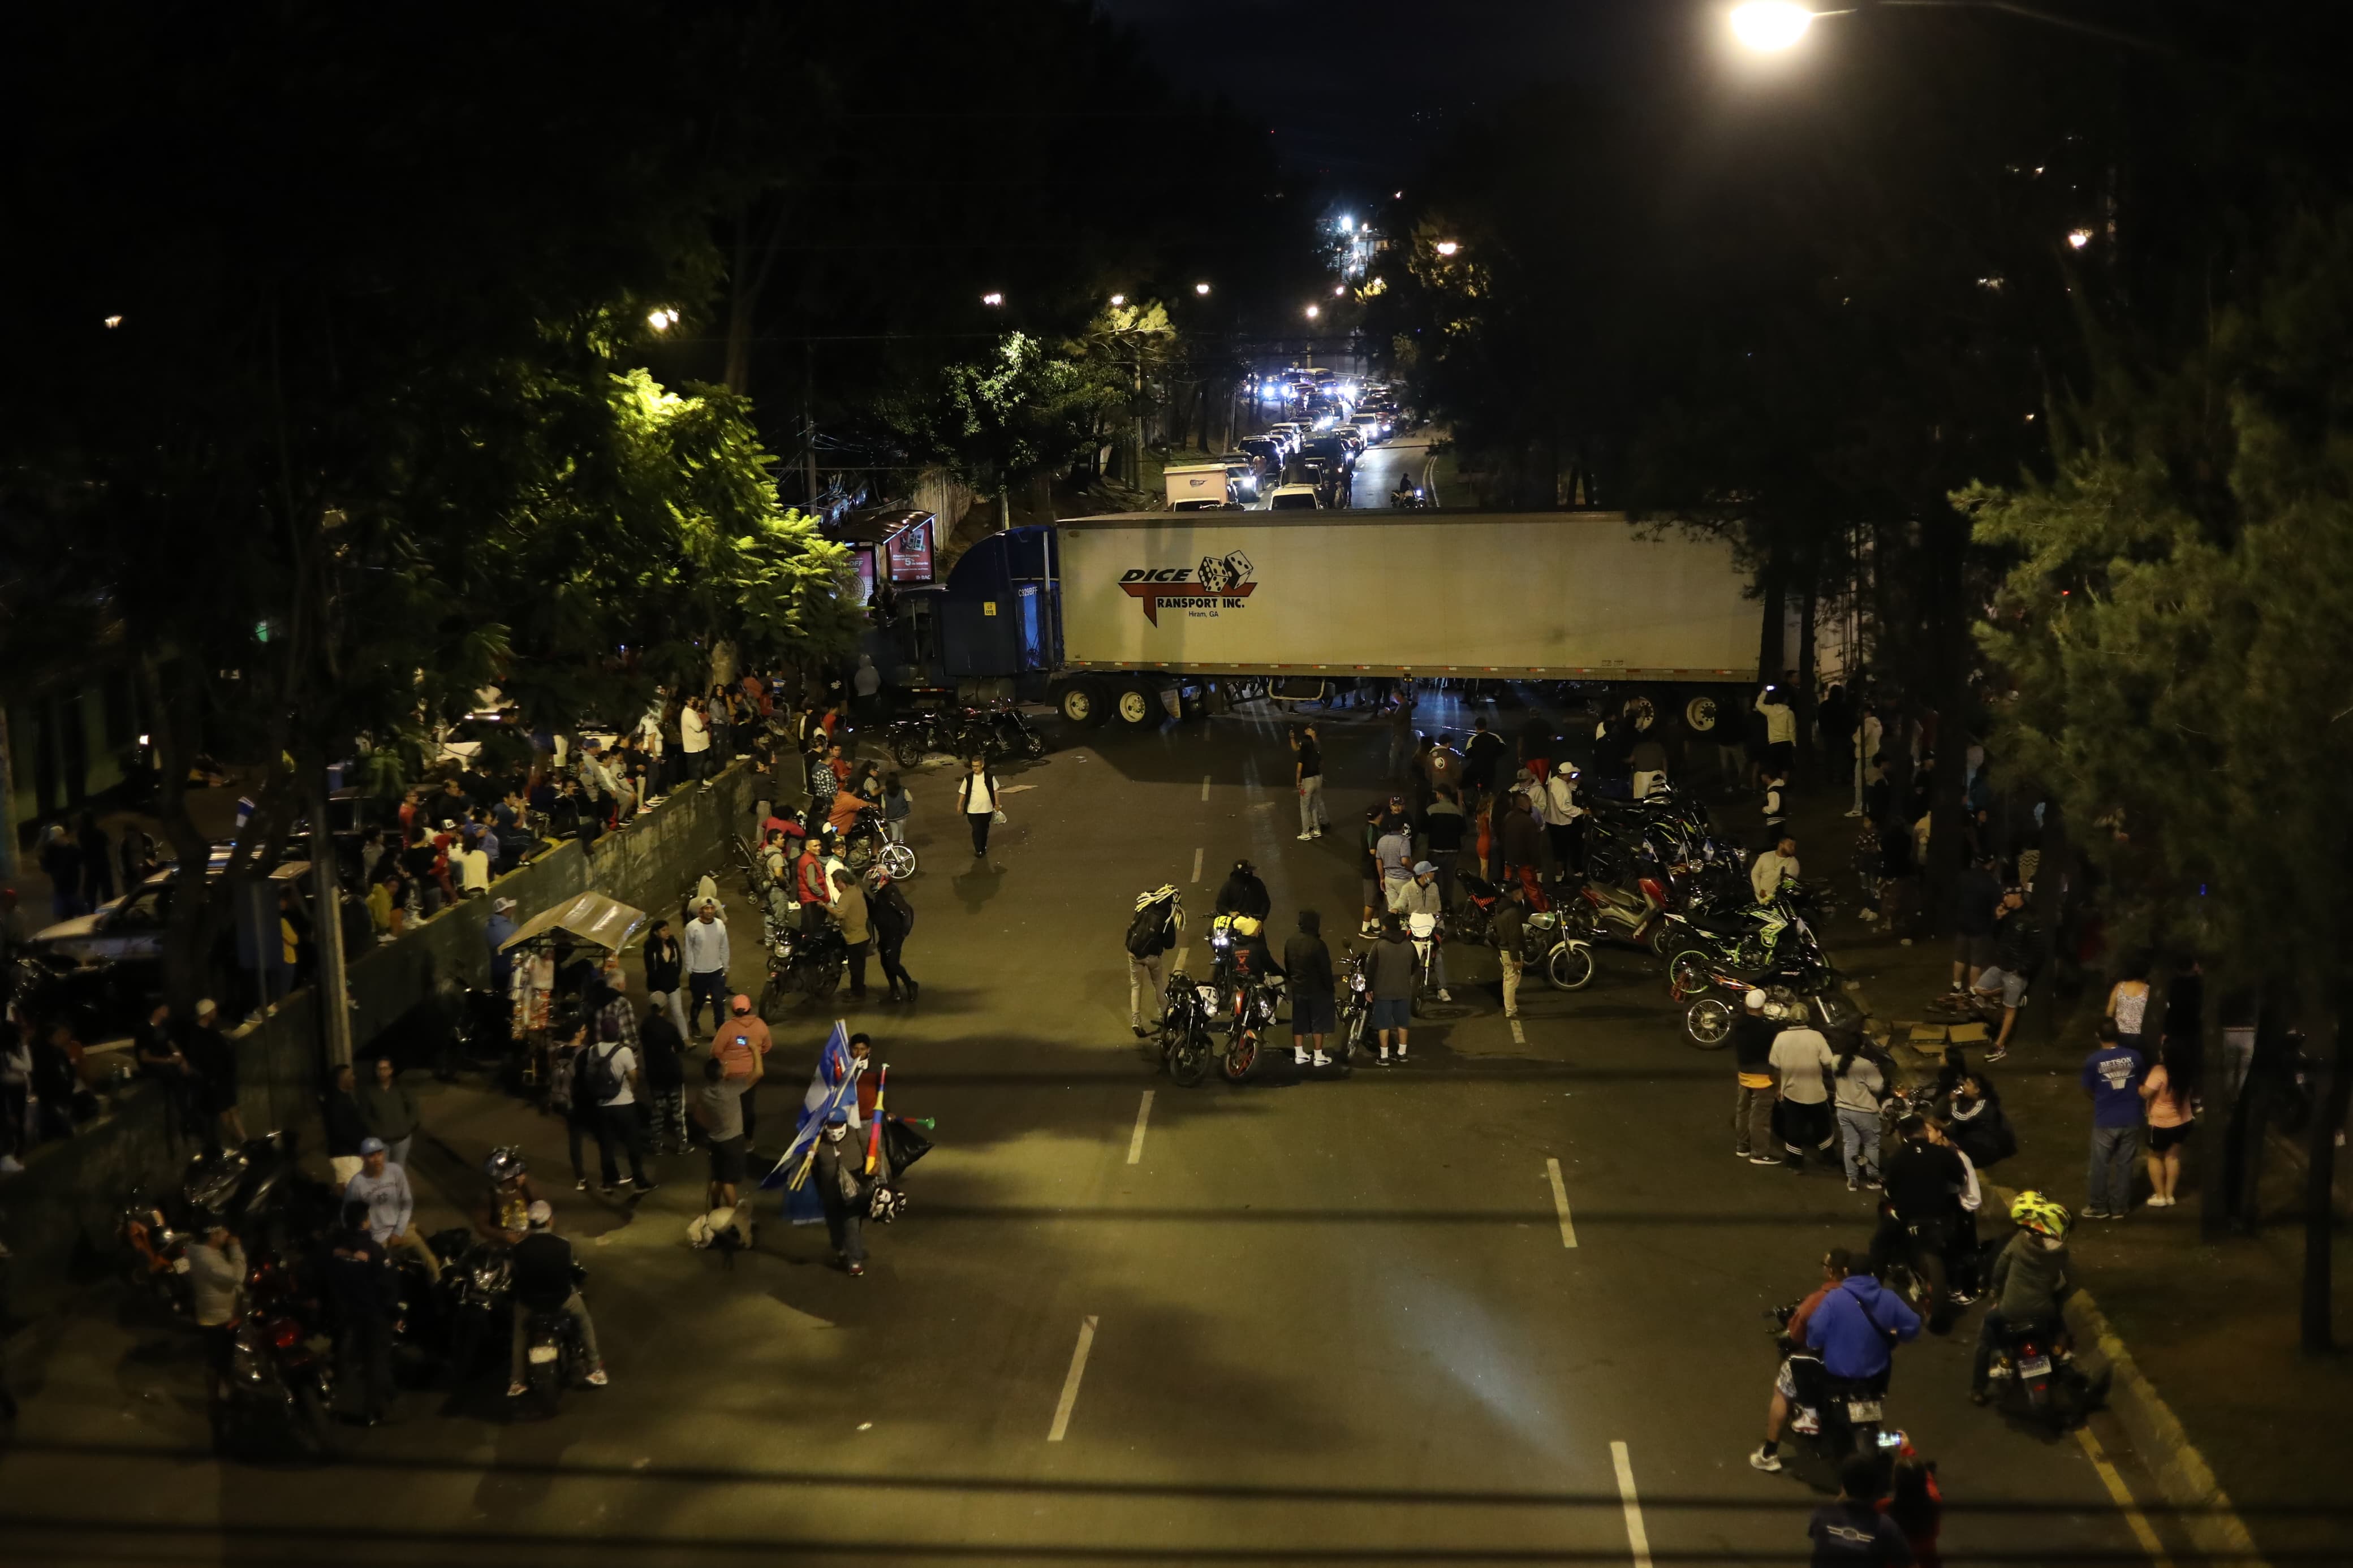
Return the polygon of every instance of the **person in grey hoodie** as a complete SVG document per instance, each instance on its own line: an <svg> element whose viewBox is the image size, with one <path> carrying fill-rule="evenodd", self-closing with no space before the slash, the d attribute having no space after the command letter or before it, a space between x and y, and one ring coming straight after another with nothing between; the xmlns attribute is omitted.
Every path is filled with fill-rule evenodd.
<svg viewBox="0 0 2353 1568"><path fill-rule="evenodd" d="M1377 1033L1379 1064L1386 1066L1391 1063L1391 1035L1395 1036L1396 1060L1400 1064L1406 1059L1411 1007L1419 978L1419 960L1399 918L1391 914L1384 919L1381 932L1369 955L1368 988L1371 999L1371 1025Z"/></svg>
<svg viewBox="0 0 2353 1568"><path fill-rule="evenodd" d="M216 1220L207 1226L204 1239L185 1248L193 1315L203 1334L210 1369L224 1384L227 1380L239 1316L238 1307L247 1272L247 1258L241 1245L226 1225Z"/></svg>
<svg viewBox="0 0 2353 1568"><path fill-rule="evenodd" d="M2062 1305L2073 1289L2065 1237L2071 1218L2063 1206L2029 1191L2013 1201L2012 1216L2020 1226L1991 1266L1988 1289L1991 1299L1983 1316L1971 1368L1971 1399L1981 1405L1989 1401L1988 1384L1991 1356L2011 1331L2037 1324L2056 1331L2063 1323Z"/></svg>

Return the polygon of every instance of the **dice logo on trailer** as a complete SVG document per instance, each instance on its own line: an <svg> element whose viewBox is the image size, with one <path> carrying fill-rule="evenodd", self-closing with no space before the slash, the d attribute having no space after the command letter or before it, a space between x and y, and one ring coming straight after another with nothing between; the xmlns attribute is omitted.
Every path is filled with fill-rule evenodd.
<svg viewBox="0 0 2353 1568"><path fill-rule="evenodd" d="M1196 569L1136 567L1124 572L1119 584L1126 594L1139 601L1148 622L1157 626L1161 609L1171 607L1205 619L1244 607L1256 587L1253 565L1246 554L1238 550L1221 556L1203 555Z"/></svg>

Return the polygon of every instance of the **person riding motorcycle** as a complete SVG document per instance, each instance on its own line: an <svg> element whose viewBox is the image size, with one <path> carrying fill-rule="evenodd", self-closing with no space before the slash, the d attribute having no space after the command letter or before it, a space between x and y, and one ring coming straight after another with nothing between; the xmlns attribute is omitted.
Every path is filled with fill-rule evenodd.
<svg viewBox="0 0 2353 1568"><path fill-rule="evenodd" d="M2073 1289L2065 1239L2073 1221L2067 1208L2036 1191L2021 1192L2010 1206L2010 1216L2018 1228L1992 1265L1988 1289L1990 1295L1971 1365L1971 1401L1981 1405L1989 1402L1988 1384L1992 1355L2009 1335L2033 1327L2052 1337L2063 1331L2062 1307Z"/></svg>
<svg viewBox="0 0 2353 1568"><path fill-rule="evenodd" d="M1418 504L1420 493L1419 489L1406 472L1400 470L1389 499L1391 507L1397 509L1409 509Z"/></svg>
<svg viewBox="0 0 2353 1568"><path fill-rule="evenodd" d="M1894 1346L1917 1338L1922 1321L1898 1295L1883 1288L1873 1275L1849 1273L1829 1290L1806 1321L1803 1343L1820 1355L1823 1375L1834 1384L1827 1393L1835 1398L1834 1384L1861 1384L1877 1394L1884 1390L1891 1369ZM1753 1467L1768 1472L1781 1468L1771 1439L1749 1458Z"/></svg>
<svg viewBox="0 0 2353 1568"><path fill-rule="evenodd" d="M1823 1281L1799 1303L1784 1322L1782 1335L1788 1348L1777 1372L1769 1401L1765 1439L1752 1463L1760 1468L1777 1470L1781 1467L1776 1454L1785 1426L1808 1436L1819 1431L1818 1402L1820 1398L1820 1360L1805 1347L1807 1329L1812 1316L1852 1270L1852 1257L1847 1248L1832 1247L1822 1259Z"/></svg>
<svg viewBox="0 0 2353 1568"><path fill-rule="evenodd" d="M1419 861L1411 867L1412 876L1393 885L1388 891L1388 911L1409 924L1414 915L1425 914L1442 923L1445 914L1443 890L1437 879L1437 867L1430 861ZM1436 985L1438 1001L1450 1004L1442 942L1433 933L1429 960L1429 979Z"/></svg>
<svg viewBox="0 0 2353 1568"><path fill-rule="evenodd" d="M526 1215L527 1235L513 1249L512 1271L513 1300L509 1397L519 1398L529 1391L525 1379L526 1338L531 1317L539 1311L565 1311L574 1319L592 1369L586 1379L594 1387L607 1384L593 1321L577 1289L583 1274L569 1242L553 1231L553 1206L543 1200L532 1203Z"/></svg>
<svg viewBox="0 0 2353 1568"><path fill-rule="evenodd" d="M477 1228L485 1237L512 1246L523 1239L529 1229L528 1214L538 1197L527 1174L527 1163L521 1148L508 1144L495 1148L485 1161L484 1171L489 1185L483 1205L474 1216Z"/></svg>
<svg viewBox="0 0 2353 1568"><path fill-rule="evenodd" d="M1236 860L1231 872L1218 892L1213 913L1219 915L1240 914L1263 921L1271 913L1271 898L1262 880L1257 876L1254 865L1247 858Z"/></svg>

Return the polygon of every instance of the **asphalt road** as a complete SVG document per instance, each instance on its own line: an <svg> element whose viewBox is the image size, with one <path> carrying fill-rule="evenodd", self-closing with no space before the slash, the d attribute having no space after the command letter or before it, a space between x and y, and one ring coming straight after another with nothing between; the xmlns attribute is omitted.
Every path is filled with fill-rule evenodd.
<svg viewBox="0 0 2353 1568"><path fill-rule="evenodd" d="M17 1446L0 1459L0 1538L23 1563L723 1563L1804 1562L1809 1479L1750 1469L1774 1362L1762 1313L1810 1289L1825 1247L1866 1240L1869 1208L1833 1176L1755 1168L1729 1157L1730 1064L1682 1045L1645 966L1616 954L1587 994L1529 990L1516 1033L1487 986L1457 984L1466 1016L1416 1028L1412 1067L1334 1083L1176 1089L1141 1060L1129 1036L1122 935L1134 892L1166 880L1186 889L1198 942L1217 881L1238 853L1259 862L1285 933L1303 903L1349 931L1357 896L1351 822L1372 795L1386 728L1357 713L1324 720L1337 835L1300 844L1279 717L1262 710L1137 735L1103 730L1015 774L989 861L972 859L941 771L917 783L916 1008L869 1004L855 1015L892 1068L892 1107L938 1119L937 1152L912 1173L913 1215L875 1234L864 1279L830 1268L821 1232L773 1226L733 1268L682 1244L700 1194L700 1159L674 1158L637 1214L561 1189L560 1222L582 1247L613 1386L575 1394L552 1421L512 1421L496 1389L407 1395L396 1426L355 1436L343 1463L319 1470L217 1463L206 1455L193 1352L163 1329L103 1309L41 1337ZM1890 1413L1943 1468L1947 1562L2146 1561L2147 1552L2081 1441L2035 1435L1964 1400L1969 1318L1955 1339L1903 1350ZM463 1193L465 1163L520 1135L543 1173L562 1165L559 1130L479 1090L434 1089L427 1192ZM795 1094L829 1017L781 1026L771 1125ZM2093 1425L2130 1497L2157 1495L2112 1423Z"/></svg>

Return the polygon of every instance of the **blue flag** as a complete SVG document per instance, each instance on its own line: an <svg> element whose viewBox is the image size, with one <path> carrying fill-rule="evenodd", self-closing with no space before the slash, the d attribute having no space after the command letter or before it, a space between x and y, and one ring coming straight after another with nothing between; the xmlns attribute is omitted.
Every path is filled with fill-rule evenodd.
<svg viewBox="0 0 2353 1568"><path fill-rule="evenodd" d="M799 1115L795 1137L778 1163L760 1183L761 1189L799 1188L805 1182L818 1138L830 1113L854 1107L857 1079L849 1046L846 1021L838 1020L823 1046Z"/></svg>

